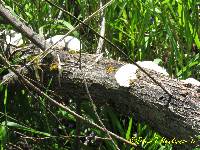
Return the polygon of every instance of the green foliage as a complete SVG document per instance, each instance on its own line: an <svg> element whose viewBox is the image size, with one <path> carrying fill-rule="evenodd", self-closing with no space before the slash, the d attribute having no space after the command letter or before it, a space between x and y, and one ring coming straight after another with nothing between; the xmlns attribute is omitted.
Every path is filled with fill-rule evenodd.
<svg viewBox="0 0 200 150"><path fill-rule="evenodd" d="M16 129L27 131L32 133L33 134L37 134L49 137L50 135L50 134L38 131L35 130L31 128L27 127L24 126L14 122L2 122L2 126L6 126L5 125L8 127L12 127Z"/></svg>
<svg viewBox="0 0 200 150"><path fill-rule="evenodd" d="M173 74L181 78L185 78L191 75L197 77L196 71L198 67L198 73L199 71L199 63L191 67L188 67L188 71L192 73L185 72L179 75L178 73L184 66L188 66L190 61L193 57L197 57L199 49L200 48L198 35L199 33L199 12L197 6L198 5L197 1L175 1L177 0L153 1L149 0L145 1L141 1L121 0L112 5L110 9L107 10L108 16L109 21L108 22L109 33L112 37L111 40L117 44L126 54L134 60L152 60L155 58L161 58L165 66L168 70L170 74L174 73ZM114 56L118 57L122 57L118 52L112 51ZM197 59L199 62L199 57ZM126 57L123 59L127 59Z"/></svg>
<svg viewBox="0 0 200 150"><path fill-rule="evenodd" d="M5 147L7 135L7 131L5 125L2 125L1 123L0 128L0 135L1 149L3 149Z"/></svg>
<svg viewBox="0 0 200 150"><path fill-rule="evenodd" d="M106 37L121 49L128 56L123 55L106 42L104 45L108 52L106 57L119 58L128 62L127 56L134 60L152 60L164 66L170 74L178 78L184 78L193 77L200 80L200 60L199 53L200 49L199 10L198 6L200 3L196 0L189 0L185 1L181 0L116 0L105 10L106 26ZM76 126L77 120L71 114L48 103L46 99L35 94L25 89L8 88L5 86L0 86L1 113L0 122L0 133L1 149L4 149L6 143L12 143L24 149L26 149L25 136L30 137L26 141L31 149L69 149L76 146ZM44 35L46 38L53 35L66 33L77 25L78 21L51 5L44 1L26 0L4 0L5 3L13 15L17 16L27 24L28 24L37 32ZM162 137L145 125L135 120L134 116L125 117L120 115L109 107L97 108L98 113L106 127L111 131L129 140L133 140L141 149L159 149L172 150L172 145L162 143ZM99 130L91 127L81 122L80 140L82 141L80 145L82 149L115 149L111 141L107 140L97 140L94 135L103 138L107 138L106 134ZM81 0L74 1L60 0L52 0L53 3L63 8L79 19L83 20L99 8L99 1L95 0L91 1ZM84 26L79 30L75 31L71 34L77 37L80 36L83 42L85 51L92 52L97 48L98 37L93 34L91 30ZM81 112L84 117L96 123L99 123L95 115L89 102L84 102L81 104ZM94 18L88 23L94 30L99 31L100 20L99 16ZM115 143L123 150L135 148L120 142L114 138ZM77 106L73 100L69 100L68 106L73 110L76 110ZM49 95L52 81L49 82L44 90ZM1 24L0 29L12 29L11 25ZM3 75L9 71L1 65L0 74ZM17 64L19 57L12 60L12 64ZM5 148L13 148L11 144Z"/></svg>

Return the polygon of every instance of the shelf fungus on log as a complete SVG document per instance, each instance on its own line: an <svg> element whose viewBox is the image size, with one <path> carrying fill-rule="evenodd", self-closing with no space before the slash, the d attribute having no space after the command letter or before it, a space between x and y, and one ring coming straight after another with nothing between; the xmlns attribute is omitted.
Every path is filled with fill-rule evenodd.
<svg viewBox="0 0 200 150"><path fill-rule="evenodd" d="M133 83L136 78L137 80L137 71L139 68L133 64L126 64L124 65L118 69L115 75L115 78L117 82L120 86L129 87L131 83ZM139 62L135 62L143 68L156 71L156 72L161 73L165 75L169 75L168 74L165 69L161 67L157 64L151 61L137 61Z"/></svg>

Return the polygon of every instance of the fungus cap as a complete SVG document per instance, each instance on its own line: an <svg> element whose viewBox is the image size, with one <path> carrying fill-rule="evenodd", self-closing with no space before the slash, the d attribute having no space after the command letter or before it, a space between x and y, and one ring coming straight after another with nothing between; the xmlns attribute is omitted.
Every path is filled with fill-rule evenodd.
<svg viewBox="0 0 200 150"><path fill-rule="evenodd" d="M5 32L6 36L6 43L9 44L16 46L21 46L23 44L22 35L22 34L17 32L13 30L9 30L11 31L7 31Z"/></svg>
<svg viewBox="0 0 200 150"><path fill-rule="evenodd" d="M138 68L138 67L133 64L126 64L119 68L115 74L115 78L117 82L120 86L129 87L131 82L136 79L137 79L136 72ZM168 74L165 69L161 67L157 64L151 61L138 61L137 64L141 66L143 68L156 71L157 72L161 73L165 75L169 75Z"/></svg>
<svg viewBox="0 0 200 150"><path fill-rule="evenodd" d="M66 35L56 35L46 40L47 42L53 45L56 43L57 43L56 46L60 48L66 48L68 50L77 51L81 51L79 50L83 47L82 46L80 42L80 40L75 37L71 36L66 36L62 41L58 41L61 39Z"/></svg>
<svg viewBox="0 0 200 150"><path fill-rule="evenodd" d="M189 83L197 86L200 86L200 82L197 80L193 78L188 78L185 80L181 80L185 83Z"/></svg>

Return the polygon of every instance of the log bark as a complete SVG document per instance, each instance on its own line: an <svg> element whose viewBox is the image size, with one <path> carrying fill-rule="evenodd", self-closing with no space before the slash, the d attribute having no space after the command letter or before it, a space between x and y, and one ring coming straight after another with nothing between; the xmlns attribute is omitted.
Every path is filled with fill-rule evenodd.
<svg viewBox="0 0 200 150"><path fill-rule="evenodd" d="M157 85L145 74L139 70L137 72L137 79L133 81L130 87L120 87L114 76L117 69L125 63L116 61L111 59L102 58L99 62L95 63L95 55L87 54L82 54L81 65L81 71L79 68L79 54L73 54L60 53L61 60L64 64L61 81L61 87L57 86L55 90L61 95L67 95L71 97L77 97L80 99L88 99L83 80L87 81L90 93L96 104L101 105L109 104L123 114L130 114L134 113L136 115L164 136L170 139L182 140L186 140L185 145L189 144L195 136L200 135L200 88L191 84L187 84L183 82L158 73L150 70L147 70L150 75L163 85L174 97L173 99ZM48 73L44 76L50 75L57 76L57 73L52 73L47 67L43 69Z"/></svg>
<svg viewBox="0 0 200 150"><path fill-rule="evenodd" d="M170 141L179 142L185 142L181 146L187 149L199 144L199 140L195 137L200 134L200 88L191 84L187 84L177 79L173 79L169 77L151 70L145 70L159 82L172 94L174 98L170 97L167 93L163 91L161 87L157 85L145 74L139 70L137 72L137 78L132 83L130 87L120 87L114 76L117 69L126 63L120 62L110 59L103 58L99 61L95 62L96 55L88 54L82 54L81 61L81 70L80 67L80 63L79 54L72 54L61 51L62 52L54 52L52 57L47 57L48 59L44 60L43 65L44 79L47 80L54 76L53 88L58 94L65 97L69 97L78 99L81 101L89 98L85 90L84 79L88 83L88 87L93 100L94 100L97 105L110 105L120 113L126 115L133 114L149 125ZM58 85L58 71L56 67L55 70L50 69L53 64L57 64L57 55L59 55L62 63L62 77L60 78L61 86ZM27 74L28 72L30 77L33 77L33 71L23 71Z"/></svg>

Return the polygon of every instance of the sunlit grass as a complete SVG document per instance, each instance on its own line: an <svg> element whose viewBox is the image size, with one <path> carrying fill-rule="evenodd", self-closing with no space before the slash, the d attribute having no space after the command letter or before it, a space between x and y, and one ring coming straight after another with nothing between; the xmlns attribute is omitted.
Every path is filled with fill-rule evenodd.
<svg viewBox="0 0 200 150"><path fill-rule="evenodd" d="M185 78L191 75L197 78L198 77L197 68L199 73L199 63L187 70L193 73L192 74L185 72L181 74L178 74L183 67L188 65L189 61L196 56L197 57L200 46L199 43L199 39L198 35L199 31L199 12L196 1L191 1L187 2L183 1L153 1L149 0L145 1L140 1L122 0L118 1L107 10L108 20L108 30L111 31L109 35L112 41L115 43L134 60L152 60L156 58L162 59L163 65L167 68L169 73L181 78ZM111 49L114 56L119 57L123 57L116 51Z"/></svg>

